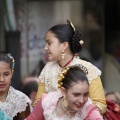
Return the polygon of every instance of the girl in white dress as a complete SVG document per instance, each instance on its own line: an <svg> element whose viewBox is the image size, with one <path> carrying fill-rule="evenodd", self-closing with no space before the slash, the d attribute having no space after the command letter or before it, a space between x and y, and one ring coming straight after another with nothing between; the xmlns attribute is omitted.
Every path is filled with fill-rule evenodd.
<svg viewBox="0 0 120 120"><path fill-rule="evenodd" d="M11 86L10 85L12 81L11 81L14 71L15 62L13 57L9 54L8 54L1 52L0 53L0 106L1 110L5 112L12 120L22 120L27 117L30 113L30 106L31 102L29 98L24 94L21 92L17 90L16 90ZM16 81L17 83L17 80Z"/></svg>

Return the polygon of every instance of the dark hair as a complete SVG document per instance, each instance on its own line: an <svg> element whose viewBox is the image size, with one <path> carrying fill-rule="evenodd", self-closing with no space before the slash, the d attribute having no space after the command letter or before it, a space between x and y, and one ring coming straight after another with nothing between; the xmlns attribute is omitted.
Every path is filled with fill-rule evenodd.
<svg viewBox="0 0 120 120"><path fill-rule="evenodd" d="M62 81L62 87L66 88L67 89L68 89L74 81L76 83L80 81L82 82L85 82L86 81L89 86L89 84L88 79L85 72L82 72L84 71L77 67L71 67L68 71L64 77Z"/></svg>
<svg viewBox="0 0 120 120"><path fill-rule="evenodd" d="M80 51L82 47L82 45L78 42L82 39L82 35L80 31L80 30L77 29L74 31L70 24L59 24L57 25L56 25L50 28L48 31L50 31L54 33L56 38L58 38L60 43L67 42L69 43L70 49L73 54L80 52Z"/></svg>
<svg viewBox="0 0 120 120"><path fill-rule="evenodd" d="M3 62L1 61L5 62L9 64L11 69L13 69L13 67L14 67L10 57L9 58L8 54L1 52L0 53L0 62Z"/></svg>
<svg viewBox="0 0 120 120"><path fill-rule="evenodd" d="M106 98L108 95L114 95L115 96L117 101L116 100L116 104L120 105L120 102L119 93L112 91L111 92L107 92L105 95Z"/></svg>
<svg viewBox="0 0 120 120"><path fill-rule="evenodd" d="M26 85L22 87L21 91L27 95L29 98L30 96L30 94L34 91L36 91L37 93L38 87L38 83L36 81L32 81L26 84Z"/></svg>

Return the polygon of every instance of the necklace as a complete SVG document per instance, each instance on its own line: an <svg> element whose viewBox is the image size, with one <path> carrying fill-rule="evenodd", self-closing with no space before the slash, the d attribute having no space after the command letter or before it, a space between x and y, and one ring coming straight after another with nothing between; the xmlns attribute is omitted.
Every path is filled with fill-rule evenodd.
<svg viewBox="0 0 120 120"><path fill-rule="evenodd" d="M2 96L0 96L0 99L4 98L7 94L7 93Z"/></svg>
<svg viewBox="0 0 120 120"><path fill-rule="evenodd" d="M69 60L71 61L69 61L63 66L61 66L60 64L58 65L62 68L64 68L73 60L74 56Z"/></svg>
<svg viewBox="0 0 120 120"><path fill-rule="evenodd" d="M63 102L63 98L62 101L62 106L63 110L67 113L65 115L70 117L70 113L73 112L71 113L75 113L75 111L69 111L65 108Z"/></svg>

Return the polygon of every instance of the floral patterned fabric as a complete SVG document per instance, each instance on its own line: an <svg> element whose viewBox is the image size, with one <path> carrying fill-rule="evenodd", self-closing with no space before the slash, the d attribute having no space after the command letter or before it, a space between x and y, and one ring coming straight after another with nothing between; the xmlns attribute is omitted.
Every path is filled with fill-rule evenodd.
<svg viewBox="0 0 120 120"><path fill-rule="evenodd" d="M104 120L120 120L120 106L119 106L116 104L110 101L106 100L107 104L107 110L105 114L102 116L104 116Z"/></svg>

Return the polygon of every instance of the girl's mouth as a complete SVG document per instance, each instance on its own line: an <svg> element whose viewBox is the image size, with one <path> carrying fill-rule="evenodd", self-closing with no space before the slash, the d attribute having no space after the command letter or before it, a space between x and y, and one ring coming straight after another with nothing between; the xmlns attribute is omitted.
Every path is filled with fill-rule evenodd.
<svg viewBox="0 0 120 120"><path fill-rule="evenodd" d="M5 86L5 84L1 84L0 87L0 88L4 88Z"/></svg>
<svg viewBox="0 0 120 120"><path fill-rule="evenodd" d="M80 103L79 105L77 104L74 105L78 108L81 108L82 106Z"/></svg>

